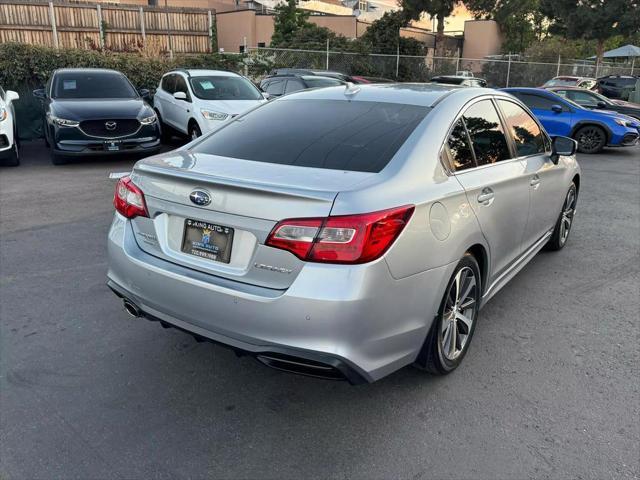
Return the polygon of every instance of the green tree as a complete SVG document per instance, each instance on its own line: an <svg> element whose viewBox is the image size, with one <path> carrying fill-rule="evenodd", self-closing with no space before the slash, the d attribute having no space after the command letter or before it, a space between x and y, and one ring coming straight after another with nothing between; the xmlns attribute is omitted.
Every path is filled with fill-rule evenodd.
<svg viewBox="0 0 640 480"><path fill-rule="evenodd" d="M402 0L402 10L409 19L414 20L418 20L424 12L437 19L436 40L436 56L443 56L445 51L445 38L444 34L445 22L446 17L450 16L457 4L461 2L457 0Z"/></svg>
<svg viewBox="0 0 640 480"><path fill-rule="evenodd" d="M607 40L619 35L627 37L638 33L640 22L640 0L541 0L541 10L551 21L550 31L564 36L569 39L582 39L595 41L597 61L601 63Z"/></svg>
<svg viewBox="0 0 640 480"><path fill-rule="evenodd" d="M310 25L308 21L309 14L306 12L297 8L295 0L288 0L288 2L280 4L274 8L276 12L274 19L274 32L271 41L271 46L277 47L290 43L293 37L306 27Z"/></svg>
<svg viewBox="0 0 640 480"><path fill-rule="evenodd" d="M405 38L400 36L400 29L407 26L409 20L406 14L399 10L392 12L387 12L380 18L374 21L368 28L359 41L368 45L371 51L376 53L395 54L398 48L401 55L425 55L425 48L424 44L413 38Z"/></svg>

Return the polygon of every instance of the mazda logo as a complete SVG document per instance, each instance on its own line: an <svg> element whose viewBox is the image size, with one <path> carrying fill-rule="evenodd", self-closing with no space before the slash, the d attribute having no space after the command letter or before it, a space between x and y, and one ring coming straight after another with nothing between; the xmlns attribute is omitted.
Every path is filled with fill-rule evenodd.
<svg viewBox="0 0 640 480"><path fill-rule="evenodd" d="M111 131L115 130L117 126L117 122L113 121L106 121L104 125L107 130Z"/></svg>
<svg viewBox="0 0 640 480"><path fill-rule="evenodd" d="M189 196L190 200L195 204L199 206L205 206L211 204L211 198L209 194L204 191L200 190L194 190Z"/></svg>

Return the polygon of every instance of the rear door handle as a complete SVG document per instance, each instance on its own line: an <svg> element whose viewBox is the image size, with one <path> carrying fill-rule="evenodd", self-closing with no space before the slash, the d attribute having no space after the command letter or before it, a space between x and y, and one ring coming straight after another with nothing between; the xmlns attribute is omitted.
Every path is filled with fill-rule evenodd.
<svg viewBox="0 0 640 480"><path fill-rule="evenodd" d="M538 187L541 181L539 176L537 175L538 174L534 175L530 181L530 185L536 188Z"/></svg>
<svg viewBox="0 0 640 480"><path fill-rule="evenodd" d="M484 205L490 205L494 199L495 195L494 191L490 188L486 187L488 188L484 188L478 196L477 199L478 202Z"/></svg>

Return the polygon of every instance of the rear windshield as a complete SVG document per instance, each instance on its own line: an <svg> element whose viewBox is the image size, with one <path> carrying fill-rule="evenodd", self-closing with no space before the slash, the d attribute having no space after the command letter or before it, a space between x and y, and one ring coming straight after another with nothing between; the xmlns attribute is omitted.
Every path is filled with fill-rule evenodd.
<svg viewBox="0 0 640 480"><path fill-rule="evenodd" d="M388 103L332 100L282 99L267 104L230 123L194 147L195 152L269 163L319 168L365 172L378 172L383 169L412 132L429 111L428 107Z"/></svg>
<svg viewBox="0 0 640 480"><path fill-rule="evenodd" d="M60 72L55 75L52 91L52 98L69 99L126 99L137 98L138 94L124 75L117 72L103 72L80 71L76 72Z"/></svg>
<svg viewBox="0 0 640 480"><path fill-rule="evenodd" d="M192 89L196 97L206 100L260 100L263 98L258 89L245 78L232 76L198 76L190 78Z"/></svg>
<svg viewBox="0 0 640 480"><path fill-rule="evenodd" d="M543 85L548 86L574 86L578 83L578 79L564 78L556 78L548 81Z"/></svg>
<svg viewBox="0 0 640 480"><path fill-rule="evenodd" d="M334 86L342 85L344 83L337 79L332 78L320 77L321 78L310 76L305 76L303 78L309 88L316 88Z"/></svg>
<svg viewBox="0 0 640 480"><path fill-rule="evenodd" d="M469 78L444 77L435 77L430 81L443 84L459 85Z"/></svg>

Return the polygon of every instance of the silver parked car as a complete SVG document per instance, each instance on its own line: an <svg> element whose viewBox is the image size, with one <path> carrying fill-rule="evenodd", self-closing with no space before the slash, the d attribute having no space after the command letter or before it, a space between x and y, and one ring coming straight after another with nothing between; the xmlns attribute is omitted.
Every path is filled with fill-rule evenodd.
<svg viewBox="0 0 640 480"><path fill-rule="evenodd" d="M374 381L411 363L441 375L456 369L467 352L477 322L478 310L544 246L557 251L565 245L573 222L580 181L574 141L565 137L550 138L524 105L508 94L487 89L408 84L348 85L293 94L261 106L180 149L137 162L131 174L118 182L114 199L116 213L110 230L108 283L130 313L188 331L197 338L224 344L278 369L327 378L345 378L354 383Z"/></svg>

